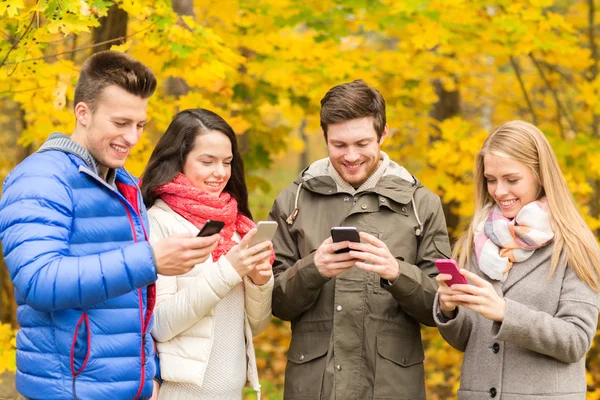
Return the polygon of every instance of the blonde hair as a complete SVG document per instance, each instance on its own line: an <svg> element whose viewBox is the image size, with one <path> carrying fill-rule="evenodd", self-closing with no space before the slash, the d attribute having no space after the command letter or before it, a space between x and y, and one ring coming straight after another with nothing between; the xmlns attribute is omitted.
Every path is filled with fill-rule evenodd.
<svg viewBox="0 0 600 400"><path fill-rule="evenodd" d="M498 127L488 136L476 157L474 176L475 190L475 212L468 230L459 238L454 247L453 256L462 268L467 268L471 263L474 235L477 225L487 216L494 201L487 191L487 181L484 175L484 157L489 154L495 154L512 159L530 168L537 180L540 189L538 197L547 196L551 225L555 236L551 263L550 276L555 272L560 256L564 252L569 267L574 269L578 277L596 291L600 293L600 255L595 236L585 222L578 210L551 146L542 132L532 124L522 121L510 121Z"/></svg>

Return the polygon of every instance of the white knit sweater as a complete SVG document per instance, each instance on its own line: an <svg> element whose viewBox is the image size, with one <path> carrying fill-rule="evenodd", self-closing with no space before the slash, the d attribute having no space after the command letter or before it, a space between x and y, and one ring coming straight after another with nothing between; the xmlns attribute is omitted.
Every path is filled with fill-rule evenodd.
<svg viewBox="0 0 600 400"><path fill-rule="evenodd" d="M157 291L157 299L154 324L152 333L157 343L162 378L166 381L191 384L202 388L209 372L208 365L213 363L215 355L212 351L215 344L216 328L216 314L217 306L237 286L243 289L243 331L238 331L232 336L228 332L224 337L229 348L240 343L238 335L242 335L245 353L244 362L241 366L219 366L219 368L244 368L247 383L260 393L252 336L261 333L270 321L273 280L262 286L255 286L247 276L242 280L225 257L221 257L216 263L210 257L205 263L197 265L190 271L183 275L170 277L159 275L156 285ZM173 234L184 233L198 234L198 230L195 226L175 212L161 200L157 200L148 213L150 224L150 239L151 243Z"/></svg>

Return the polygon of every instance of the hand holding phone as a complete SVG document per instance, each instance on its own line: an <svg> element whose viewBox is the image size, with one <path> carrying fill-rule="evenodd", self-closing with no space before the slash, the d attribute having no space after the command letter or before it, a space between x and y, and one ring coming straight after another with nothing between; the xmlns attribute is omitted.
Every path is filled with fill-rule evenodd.
<svg viewBox="0 0 600 400"><path fill-rule="evenodd" d="M338 242L349 241L353 242L360 243L360 237L358 232L355 227L334 227L330 229L333 242ZM344 248L336 251L337 254L348 252L351 250L348 248Z"/></svg>
<svg viewBox="0 0 600 400"><path fill-rule="evenodd" d="M268 240L271 240L276 232L278 225L278 223L274 221L259 221L256 227L257 231L252 240L249 247L253 247L255 245Z"/></svg>
<svg viewBox="0 0 600 400"><path fill-rule="evenodd" d="M217 233L219 233L224 226L224 222L215 220L207 220L206 222L198 234L197 237L202 237L211 236Z"/></svg>
<svg viewBox="0 0 600 400"><path fill-rule="evenodd" d="M461 274L457 264L455 260L449 259L438 259L434 262L439 272L444 274L448 274L453 277L449 280L445 281L448 287L450 287L455 284L468 284L466 278Z"/></svg>

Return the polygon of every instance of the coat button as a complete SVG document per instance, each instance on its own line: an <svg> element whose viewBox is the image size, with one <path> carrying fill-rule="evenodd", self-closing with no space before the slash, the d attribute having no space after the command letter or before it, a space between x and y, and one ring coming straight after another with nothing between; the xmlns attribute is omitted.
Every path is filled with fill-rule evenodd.
<svg viewBox="0 0 600 400"><path fill-rule="evenodd" d="M344 201L347 202L349 201L349 197L347 195L345 198L344 196Z"/></svg>
<svg viewBox="0 0 600 400"><path fill-rule="evenodd" d="M386 201L386 199L384 198L382 198L380 199L381 203L385 203Z"/></svg>
<svg viewBox="0 0 600 400"><path fill-rule="evenodd" d="M366 210L367 209L367 205L366 204L362 204L361 207L361 209Z"/></svg>
<svg viewBox="0 0 600 400"><path fill-rule="evenodd" d="M406 212L407 208L406 207L402 207L401 210L404 212Z"/></svg>
<svg viewBox="0 0 600 400"><path fill-rule="evenodd" d="M336 368L339 372L340 371L342 370L342 366L338 364L337 366L336 364Z"/></svg>
<svg viewBox="0 0 600 400"><path fill-rule="evenodd" d="M497 394L497 392L496 388L492 387L489 391L490 395L491 398L495 398Z"/></svg>
<svg viewBox="0 0 600 400"><path fill-rule="evenodd" d="M498 343L494 343L492 347L493 353L498 353L500 349L500 345Z"/></svg>
<svg viewBox="0 0 600 400"><path fill-rule="evenodd" d="M337 311L339 312L343 310L343 307L340 305L339 304L336 308L336 312Z"/></svg>
<svg viewBox="0 0 600 400"><path fill-rule="evenodd" d="M304 360L305 356L302 354L301 353L299 358L301 361Z"/></svg>

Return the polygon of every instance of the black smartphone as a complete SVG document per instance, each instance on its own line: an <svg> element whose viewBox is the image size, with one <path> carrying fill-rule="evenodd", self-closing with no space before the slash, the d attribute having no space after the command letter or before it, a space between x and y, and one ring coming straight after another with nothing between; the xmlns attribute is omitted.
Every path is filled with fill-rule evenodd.
<svg viewBox="0 0 600 400"><path fill-rule="evenodd" d="M360 243L360 237L358 232L355 227L332 227L331 230L331 235L334 242L339 242L348 241ZM344 249L337 250L336 253L341 253L348 252L351 250L348 248L342 248Z"/></svg>
<svg viewBox="0 0 600 400"><path fill-rule="evenodd" d="M224 226L224 222L215 220L207 220L206 222L198 234L197 237L202 237L211 236L217 233L219 233Z"/></svg>

